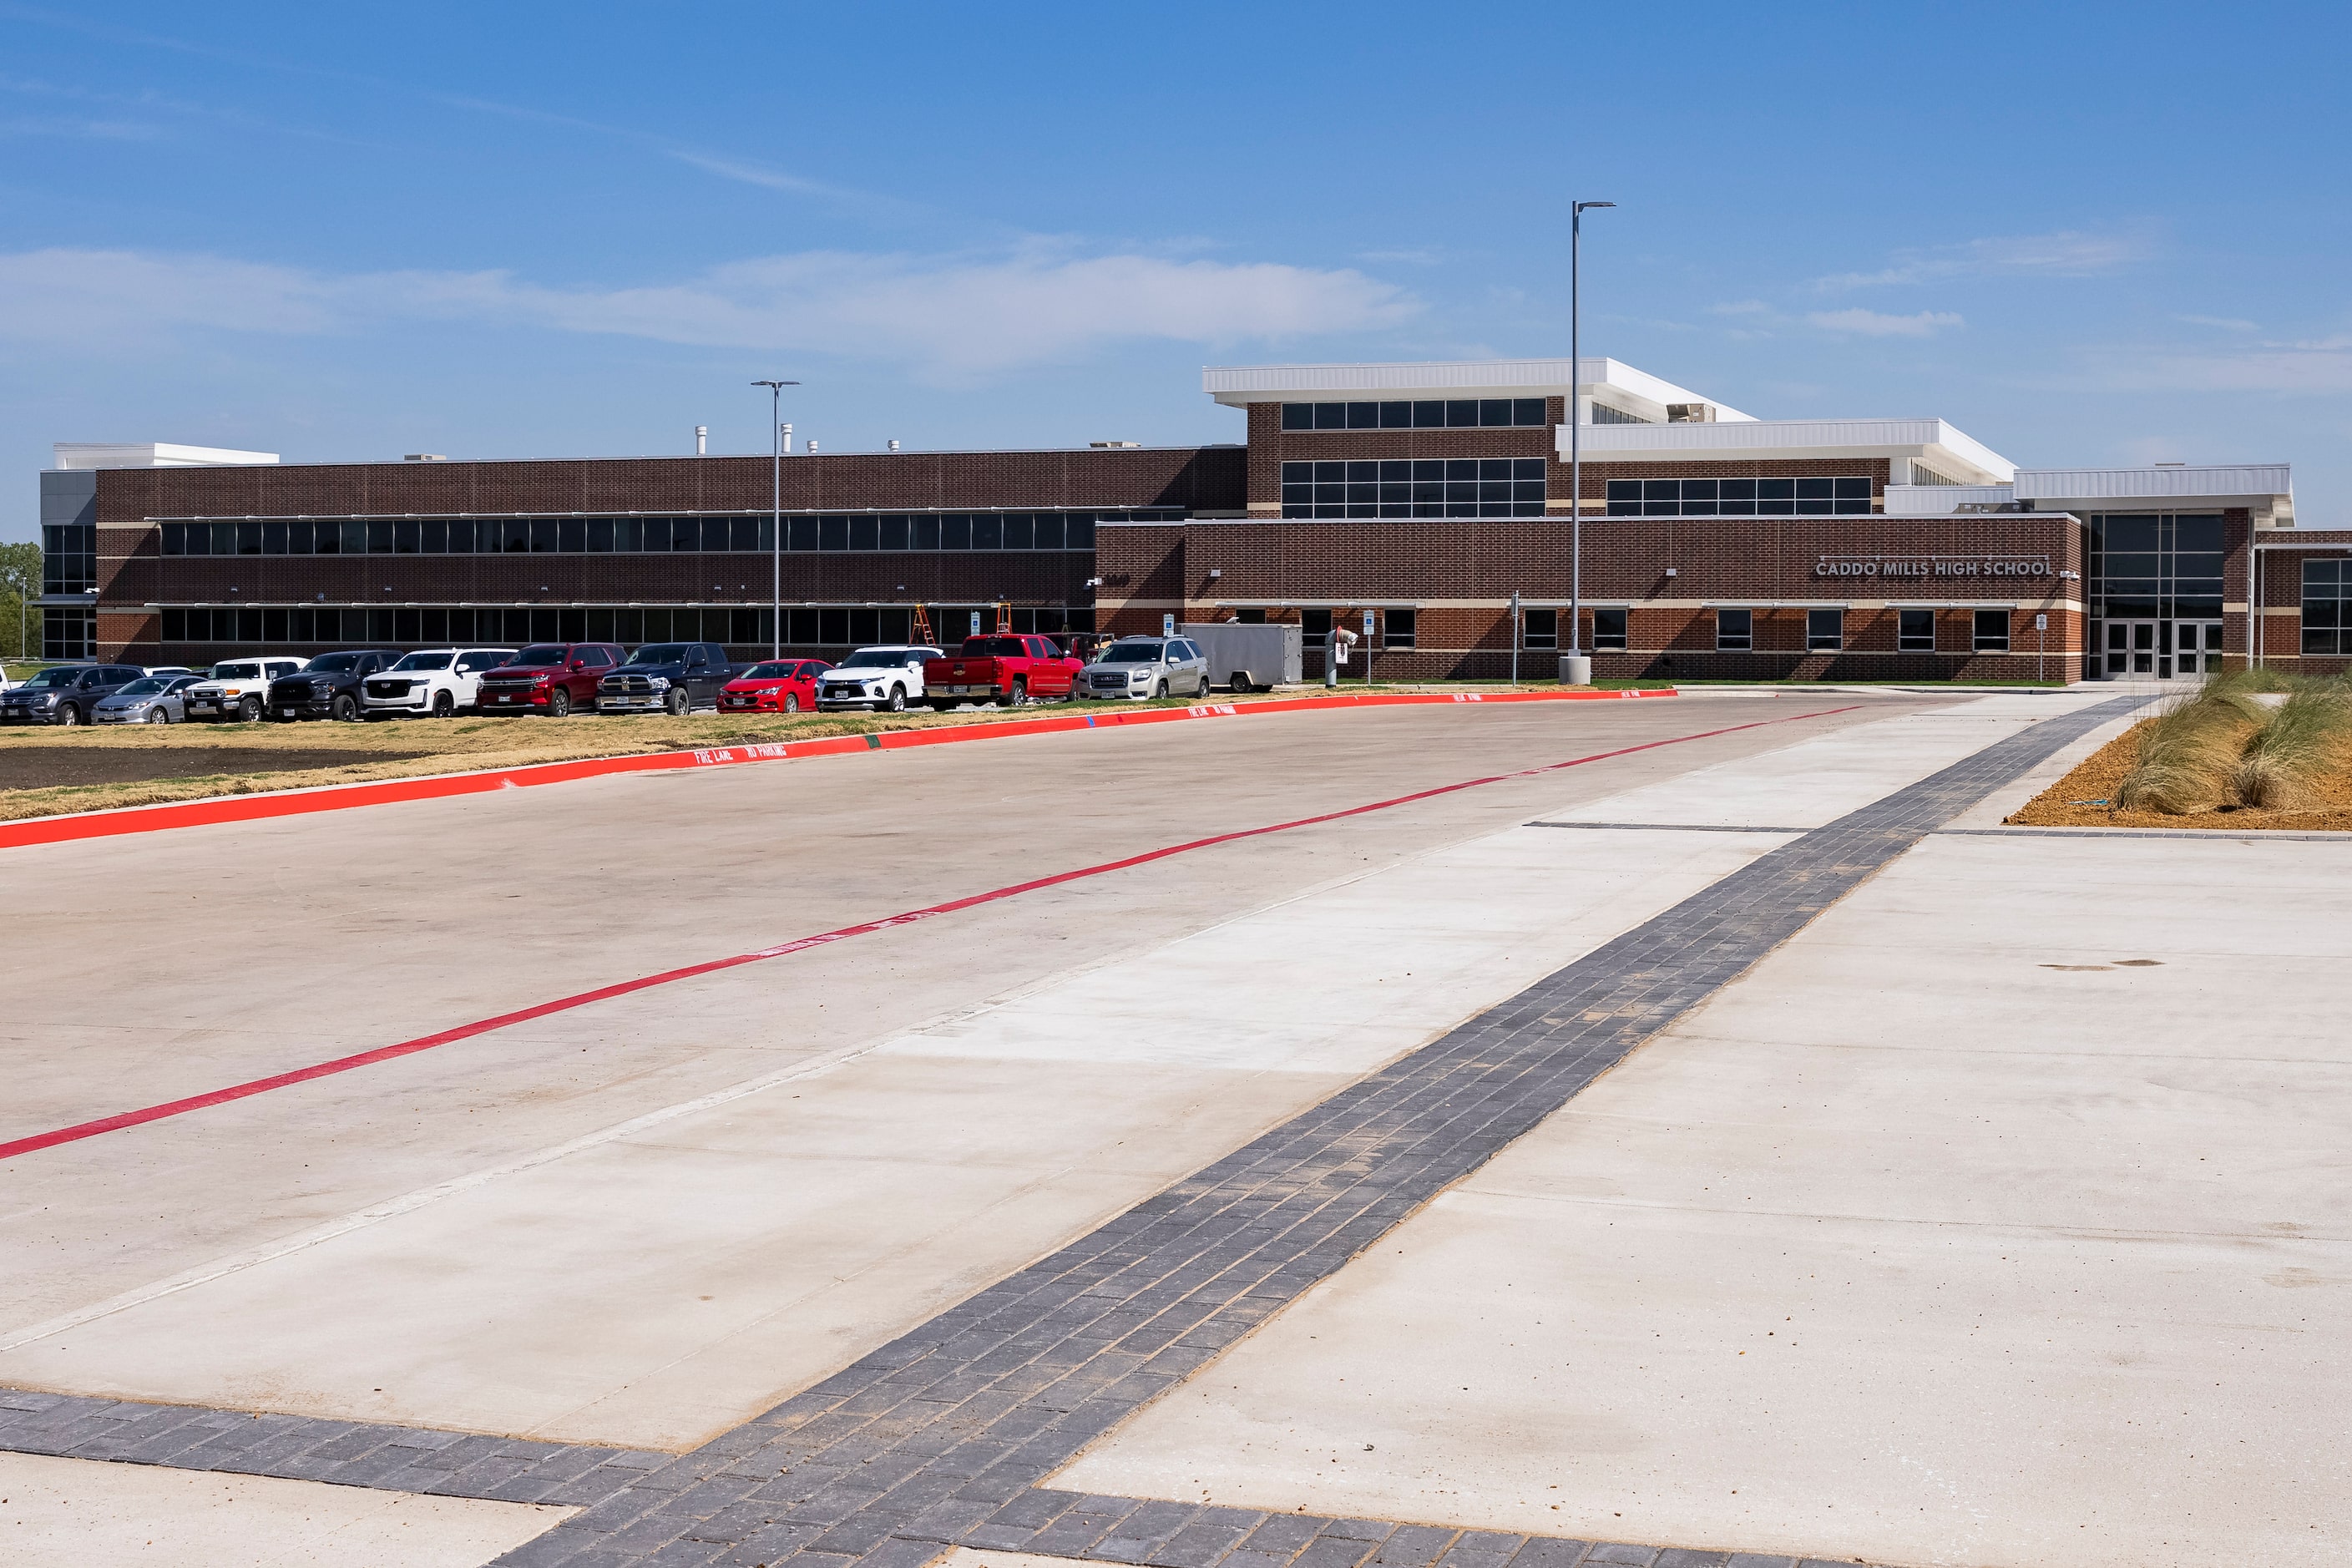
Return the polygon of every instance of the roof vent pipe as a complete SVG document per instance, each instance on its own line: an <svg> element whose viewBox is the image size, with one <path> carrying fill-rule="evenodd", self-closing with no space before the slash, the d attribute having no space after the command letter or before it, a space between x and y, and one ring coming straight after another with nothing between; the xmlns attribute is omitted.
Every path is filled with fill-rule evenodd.
<svg viewBox="0 0 2352 1568"><path fill-rule="evenodd" d="M695 450L697 456L707 455L707 444L708 429L707 426L698 425L695 428Z"/></svg>
<svg viewBox="0 0 2352 1568"><path fill-rule="evenodd" d="M887 450L895 452L901 450L900 441L896 438L890 438L887 442Z"/></svg>

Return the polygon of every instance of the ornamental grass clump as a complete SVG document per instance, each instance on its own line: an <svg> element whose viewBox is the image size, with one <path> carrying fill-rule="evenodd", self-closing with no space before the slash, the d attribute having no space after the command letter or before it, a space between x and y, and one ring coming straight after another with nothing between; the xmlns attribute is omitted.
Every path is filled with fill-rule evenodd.
<svg viewBox="0 0 2352 1568"><path fill-rule="evenodd" d="M2326 773L2352 765L2352 690L2342 679L2300 682L2244 742L2229 777L2229 788L2239 805L2254 809L2294 810L2313 805L2315 782Z"/></svg>
<svg viewBox="0 0 2352 1568"><path fill-rule="evenodd" d="M2248 716L2242 692L2229 689L2214 693L2219 679L2196 694L2177 700L2139 727L2137 765L2126 775L2116 792L2116 804L2120 810L2177 815L2210 812L2231 803L2230 784L2246 741L2260 721Z"/></svg>

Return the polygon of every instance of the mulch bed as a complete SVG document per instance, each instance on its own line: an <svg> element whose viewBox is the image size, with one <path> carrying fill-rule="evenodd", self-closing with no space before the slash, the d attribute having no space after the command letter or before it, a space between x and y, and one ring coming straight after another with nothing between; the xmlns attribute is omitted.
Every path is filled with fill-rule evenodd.
<svg viewBox="0 0 2352 1568"><path fill-rule="evenodd" d="M2004 822L2021 826L2198 829L2233 833L2269 829L2300 831L2352 831L2352 774L2340 772L2315 782L2315 807L2298 811L2270 811L2229 807L2207 813L2172 815L2146 811L2119 811L2100 802L2112 802L2124 778L2137 763L2138 735L2137 725L2099 750Z"/></svg>
<svg viewBox="0 0 2352 1568"><path fill-rule="evenodd" d="M331 768L431 755L421 752L360 752L352 750L254 748L221 746L113 748L82 745L11 747L0 752L0 790L22 790L69 785L141 783L161 780Z"/></svg>

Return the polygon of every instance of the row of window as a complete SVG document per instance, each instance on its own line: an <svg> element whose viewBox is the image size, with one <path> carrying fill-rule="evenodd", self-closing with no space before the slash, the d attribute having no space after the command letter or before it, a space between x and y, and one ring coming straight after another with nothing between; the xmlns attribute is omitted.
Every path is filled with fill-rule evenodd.
<svg viewBox="0 0 2352 1568"><path fill-rule="evenodd" d="M2088 521L2088 598L2091 614L2111 619L2151 619L2218 618L2222 613L2225 531L2221 514L2094 514Z"/></svg>
<svg viewBox="0 0 2352 1568"><path fill-rule="evenodd" d="M1793 516L1864 514L1871 512L1872 481L1867 476L1813 478L1612 479L1606 483L1607 510L1612 516Z"/></svg>
<svg viewBox="0 0 2352 1568"><path fill-rule="evenodd" d="M2336 655L2352 651L2352 559L2307 560L2303 563L2302 651L2307 654Z"/></svg>
<svg viewBox="0 0 2352 1568"><path fill-rule="evenodd" d="M86 593L96 586L95 527L88 524L48 524L43 526L43 594L50 595Z"/></svg>
<svg viewBox="0 0 2352 1568"><path fill-rule="evenodd" d="M305 519L163 522L161 551L166 556L671 552L769 552L774 548L773 519L767 516ZM1030 512L786 515L784 550L796 552L1091 550L1097 521L1175 521L1181 510Z"/></svg>
<svg viewBox="0 0 2352 1568"><path fill-rule="evenodd" d="M759 606L166 606L160 616L165 643L426 647L470 642L515 647L532 642L614 642L630 646L662 641L706 641L757 649L772 642L773 611ZM912 606L784 606L783 642L792 646L832 648L908 641L913 631ZM1029 606L1012 611L1014 632L1050 634L1093 629L1093 610L1085 606ZM929 625L934 637L952 642L996 624L992 606L929 605ZM51 658L89 657L51 652Z"/></svg>
<svg viewBox="0 0 2352 1568"><path fill-rule="evenodd" d="M1376 635L1381 646L1388 650L1403 650L1417 647L1417 611L1411 608L1392 608L1376 612ZM1335 612L1328 609L1302 609L1301 614L1302 647L1308 648L1323 648L1328 647ZM1258 621L1264 621L1263 611L1257 612ZM1352 630L1360 630L1360 626L1349 626Z"/></svg>
<svg viewBox="0 0 2352 1568"><path fill-rule="evenodd" d="M1283 462L1282 467L1283 515L1286 518L1452 518L1541 516L1544 512L1546 460L1540 458L1485 458Z"/></svg>
<svg viewBox="0 0 2352 1568"><path fill-rule="evenodd" d="M1841 651L1845 647L1844 610L1833 607L1808 609L1805 645L1808 651ZM1924 608L1897 610L1897 651L1933 652L1936 648L1935 611ZM1723 651L1751 651L1754 647L1753 610L1726 607L1716 610L1716 647ZM2007 652L2010 645L2010 612L2003 610L1973 611L1971 647L1975 652ZM1628 647L1628 611L1623 608L1600 608L1592 611L1592 652L1622 651ZM1559 610L1524 610L1523 647L1536 650L1559 647Z"/></svg>
<svg viewBox="0 0 2352 1568"><path fill-rule="evenodd" d="M1470 399L1327 403L1289 403L1282 405L1282 428L1286 431L1538 426L1547 424L1546 400L1540 397L1512 399Z"/></svg>

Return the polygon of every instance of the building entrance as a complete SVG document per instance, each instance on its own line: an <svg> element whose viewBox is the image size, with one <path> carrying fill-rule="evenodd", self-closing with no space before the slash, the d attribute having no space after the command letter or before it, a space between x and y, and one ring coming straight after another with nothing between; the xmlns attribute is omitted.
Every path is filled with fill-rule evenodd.
<svg viewBox="0 0 2352 1568"><path fill-rule="evenodd" d="M2219 621L2162 621L2152 619L2111 619L2105 622L2103 674L2108 678L2137 677L2160 679L2216 674L2221 670L2222 626Z"/></svg>

